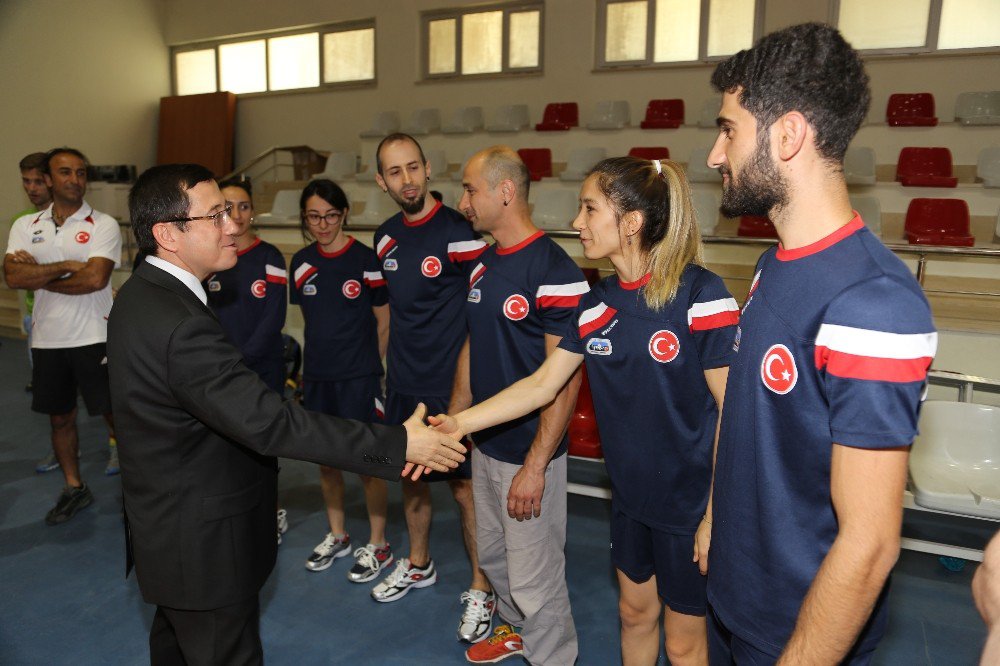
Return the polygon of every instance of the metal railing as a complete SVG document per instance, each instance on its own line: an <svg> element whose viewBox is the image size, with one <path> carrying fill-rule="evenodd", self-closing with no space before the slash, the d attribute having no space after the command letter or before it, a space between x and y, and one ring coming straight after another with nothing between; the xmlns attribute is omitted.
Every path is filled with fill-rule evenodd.
<svg viewBox="0 0 1000 666"><path fill-rule="evenodd" d="M308 146L291 146L271 147L263 151L224 177L226 179L238 176L252 180L265 178L265 174L270 174L273 181L281 180L277 175L278 169L282 167L291 167L294 172L294 180L308 180L313 174L322 172L326 161L326 155ZM278 161L281 152L291 153L292 159L290 163ZM270 164L256 173L251 172L264 163L270 159Z"/></svg>

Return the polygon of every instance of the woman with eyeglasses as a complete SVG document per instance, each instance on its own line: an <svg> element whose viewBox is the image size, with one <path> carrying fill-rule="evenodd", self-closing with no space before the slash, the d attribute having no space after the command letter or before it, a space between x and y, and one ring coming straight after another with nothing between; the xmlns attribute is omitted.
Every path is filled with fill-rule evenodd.
<svg viewBox="0 0 1000 666"><path fill-rule="evenodd" d="M336 416L369 422L383 419L381 380L389 326L388 294L375 251L343 232L350 209L344 190L328 179L311 180L300 196L300 212L303 237L314 241L292 256L291 302L301 307L305 323L305 343L303 372L305 408ZM367 544L352 550L356 562L346 575L351 582L362 583L373 579L394 560L386 538L387 488L384 480L362 476L371 532ZM330 531L306 560L306 569L318 572L329 568L335 559L351 554L351 540L345 529L344 506L344 480L340 470L320 465L321 484Z"/></svg>
<svg viewBox="0 0 1000 666"><path fill-rule="evenodd" d="M255 371L268 386L282 394L286 378L284 368L282 330L285 323L287 303L286 293L287 275L284 258L277 248L259 238L252 228L254 210L249 182L232 179L220 182L220 188L230 210L229 215L238 230L235 239L237 250L237 263L233 268L208 276L205 287L209 303L229 338L240 350L248 367Z"/></svg>

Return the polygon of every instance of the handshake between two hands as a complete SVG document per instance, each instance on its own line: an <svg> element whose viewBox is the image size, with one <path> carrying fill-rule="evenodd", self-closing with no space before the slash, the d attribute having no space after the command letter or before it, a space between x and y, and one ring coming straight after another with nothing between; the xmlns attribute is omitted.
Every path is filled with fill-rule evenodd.
<svg viewBox="0 0 1000 666"><path fill-rule="evenodd" d="M455 468L464 461L467 450L460 442L465 433L461 431L458 422L454 417L442 414L428 417L426 405L419 403L414 413L403 424L407 432L406 455L407 462L401 475L416 481L419 477L432 471L445 472Z"/></svg>

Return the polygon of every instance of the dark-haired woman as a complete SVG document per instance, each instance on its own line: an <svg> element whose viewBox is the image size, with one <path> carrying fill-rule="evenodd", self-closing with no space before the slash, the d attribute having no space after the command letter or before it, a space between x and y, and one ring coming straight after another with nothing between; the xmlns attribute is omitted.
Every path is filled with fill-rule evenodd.
<svg viewBox="0 0 1000 666"><path fill-rule="evenodd" d="M605 159L592 169L581 189L579 214L574 221L587 259L609 258L618 273L602 281L583 297L557 351L534 374L464 412L441 419L440 429L462 436L510 420L548 403L582 362L586 362L606 464L612 486L612 560L618 572L623 664L655 664L659 650L659 616L663 611L667 655L670 664L707 664L705 572L710 538L711 512L710 492L717 430L738 317L738 307L720 278L703 267L700 237L684 173L676 163L623 158Z"/></svg>
<svg viewBox="0 0 1000 666"><path fill-rule="evenodd" d="M350 205L342 188L328 179L311 180L300 196L300 212L303 237L315 241L293 255L291 302L300 306L305 322L305 345L303 371L305 408L333 415L369 422L384 418L380 383L389 325L388 295L375 252L343 231ZM367 544L353 550L355 563L346 576L353 582L362 583L373 579L394 559L385 535L388 491L384 480L362 476L371 532ZM335 559L351 554L351 540L344 527L344 480L340 470L320 465L321 483L330 531L306 560L306 568L312 571L326 570Z"/></svg>

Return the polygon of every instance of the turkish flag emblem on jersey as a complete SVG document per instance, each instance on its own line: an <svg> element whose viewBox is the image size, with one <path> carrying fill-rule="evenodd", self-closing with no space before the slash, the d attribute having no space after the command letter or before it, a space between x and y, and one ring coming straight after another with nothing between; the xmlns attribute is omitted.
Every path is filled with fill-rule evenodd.
<svg viewBox="0 0 1000 666"><path fill-rule="evenodd" d="M513 321L523 320L528 315L529 309L529 305L527 299L523 296L519 294L515 294L508 297L505 301L503 307L503 314L509 319Z"/></svg>
<svg viewBox="0 0 1000 666"><path fill-rule="evenodd" d="M792 354L788 348L781 344L775 344L768 349L764 356L761 367L761 378L765 386L774 393L781 395L786 394L792 390L796 384L798 375L797 368Z"/></svg>
<svg viewBox="0 0 1000 666"><path fill-rule="evenodd" d="M345 297L349 299L355 299L361 294L361 287L359 281L352 279L348 279L342 286L342 292Z"/></svg>
<svg viewBox="0 0 1000 666"><path fill-rule="evenodd" d="M672 332L668 330L660 330L653 334L650 339L648 345L649 352L653 359L661 363L668 363L676 359L679 353L679 341L676 335Z"/></svg>
<svg viewBox="0 0 1000 666"><path fill-rule="evenodd" d="M436 277L441 273L442 267L441 262L436 256L428 256L421 262L421 271L424 276L430 278Z"/></svg>
<svg viewBox="0 0 1000 666"><path fill-rule="evenodd" d="M250 290L253 296L260 299L265 297L266 293L266 282L263 280L255 280L251 285Z"/></svg>
<svg viewBox="0 0 1000 666"><path fill-rule="evenodd" d="M85 231L81 231L76 234L75 239L77 243L83 244L87 243L90 239L90 234Z"/></svg>

